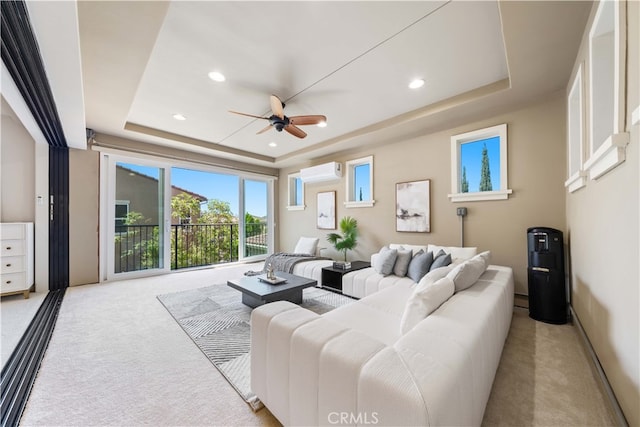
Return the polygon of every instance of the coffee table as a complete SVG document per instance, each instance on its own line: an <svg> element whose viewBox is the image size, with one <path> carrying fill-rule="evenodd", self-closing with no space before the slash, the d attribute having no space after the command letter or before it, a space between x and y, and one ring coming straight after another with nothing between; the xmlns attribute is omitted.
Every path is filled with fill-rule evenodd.
<svg viewBox="0 0 640 427"><path fill-rule="evenodd" d="M276 301L289 301L298 304L302 303L303 288L313 287L317 285L318 281L279 271L275 273L277 277L286 279L286 282L275 285L260 281L258 276L244 276L238 279L228 280L227 285L242 292L242 303L250 307L255 308L264 304Z"/></svg>

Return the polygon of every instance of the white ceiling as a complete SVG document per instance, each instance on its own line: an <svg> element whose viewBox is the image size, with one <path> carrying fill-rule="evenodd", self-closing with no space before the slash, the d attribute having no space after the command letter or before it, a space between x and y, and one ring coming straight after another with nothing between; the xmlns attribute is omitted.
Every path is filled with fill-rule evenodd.
<svg viewBox="0 0 640 427"><path fill-rule="evenodd" d="M402 2L267 2L178 1L170 2L115 2L87 1L78 3L86 125L98 132L156 144L167 145L261 165L280 167L366 144L372 131L387 139L425 133L432 129L479 117L493 109L505 109L565 88L591 4L579 2L417 1ZM256 135L268 122L228 113L234 110L256 115L269 115L269 94L278 95L286 104L286 115L326 114L328 127L304 126L308 138L301 139L273 130ZM212 82L206 74L214 70L223 72L228 80L222 83ZM413 78L424 78L426 85L413 91L406 86ZM180 122L171 117L178 112L188 118Z"/></svg>

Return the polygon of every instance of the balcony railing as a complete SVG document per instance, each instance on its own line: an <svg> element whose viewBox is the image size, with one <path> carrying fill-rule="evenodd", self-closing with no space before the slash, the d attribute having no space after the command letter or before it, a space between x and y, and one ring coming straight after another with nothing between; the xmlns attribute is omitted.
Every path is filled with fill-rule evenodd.
<svg viewBox="0 0 640 427"><path fill-rule="evenodd" d="M172 225L170 238L171 244L171 270L177 269L226 263L238 260L238 224L233 223L225 224L194 224ZM117 225L115 240L115 273L159 268L160 252L158 225ZM266 223L250 223L245 225L245 257L266 254L268 249Z"/></svg>

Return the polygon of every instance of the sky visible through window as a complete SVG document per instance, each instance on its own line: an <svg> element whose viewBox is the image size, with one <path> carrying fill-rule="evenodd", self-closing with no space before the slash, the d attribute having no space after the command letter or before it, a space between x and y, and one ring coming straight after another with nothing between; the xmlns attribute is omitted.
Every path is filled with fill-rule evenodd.
<svg viewBox="0 0 640 427"><path fill-rule="evenodd" d="M367 201L371 199L370 190L370 163L354 166L355 201Z"/></svg>
<svg viewBox="0 0 640 427"><path fill-rule="evenodd" d="M204 196L209 200L216 199L228 202L234 215L238 215L239 209L239 177L232 175L198 171L173 167L171 171L171 185ZM256 217L266 217L267 197L266 182L245 180L245 199L246 211ZM124 167L154 178L158 179L158 168L122 163L118 163Z"/></svg>
<svg viewBox="0 0 640 427"><path fill-rule="evenodd" d="M491 138L460 144L460 179L462 182L463 170L466 170L466 178L469 184L468 192L478 192L481 178L482 152L485 145L486 145L489 161L489 166L493 191L500 190L500 137L496 136Z"/></svg>
<svg viewBox="0 0 640 427"><path fill-rule="evenodd" d="M295 180L295 205L298 206L305 204L302 196L303 188L303 183L301 179L302 178L296 177Z"/></svg>

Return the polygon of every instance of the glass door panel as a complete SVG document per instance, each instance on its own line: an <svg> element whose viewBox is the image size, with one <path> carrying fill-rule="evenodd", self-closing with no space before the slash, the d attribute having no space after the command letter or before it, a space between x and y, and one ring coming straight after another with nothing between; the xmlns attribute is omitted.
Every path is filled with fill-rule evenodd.
<svg viewBox="0 0 640 427"><path fill-rule="evenodd" d="M269 200L268 183L264 181L259 181L246 179L243 180L244 186L244 204L243 241L241 247L244 247L243 257L263 256L269 253L270 239L268 223Z"/></svg>
<svg viewBox="0 0 640 427"><path fill-rule="evenodd" d="M113 252L113 270L114 274L126 273L147 270L164 270L165 261L165 168L121 162L115 162L115 201L111 208L114 215Z"/></svg>

